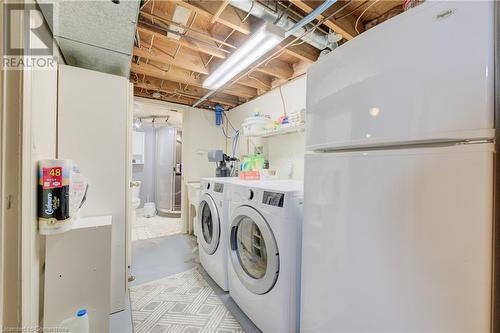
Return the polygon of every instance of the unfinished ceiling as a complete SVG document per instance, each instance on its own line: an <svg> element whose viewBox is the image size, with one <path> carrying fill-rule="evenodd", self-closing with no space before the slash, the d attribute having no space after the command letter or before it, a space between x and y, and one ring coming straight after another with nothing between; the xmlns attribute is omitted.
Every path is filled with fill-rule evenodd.
<svg viewBox="0 0 500 333"><path fill-rule="evenodd" d="M134 84L134 95L188 105L192 105L210 91L202 87L204 79L237 49L259 27L266 21L286 28L301 19L324 2L296 0L285 1L243 0L205 1L172 0L168 1L146 0L141 3L137 27L136 44L133 50L130 79ZM212 108L218 103L230 109L305 73L308 66L316 61L323 50L328 51L354 38L368 29L402 12L412 0L357 0L347 1L338 1L304 29L289 37L276 48L264 56L203 102L199 107Z"/></svg>

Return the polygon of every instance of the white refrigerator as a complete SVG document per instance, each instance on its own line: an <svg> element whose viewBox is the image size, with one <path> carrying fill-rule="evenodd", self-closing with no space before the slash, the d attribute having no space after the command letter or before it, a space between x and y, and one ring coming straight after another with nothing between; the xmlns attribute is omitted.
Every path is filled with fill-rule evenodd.
<svg viewBox="0 0 500 333"><path fill-rule="evenodd" d="M364 33L325 56L309 69L307 81L307 111L303 245L301 293L301 332L490 332L492 316L494 148L494 2L465 1L459 2L438 2L428 1Z"/></svg>

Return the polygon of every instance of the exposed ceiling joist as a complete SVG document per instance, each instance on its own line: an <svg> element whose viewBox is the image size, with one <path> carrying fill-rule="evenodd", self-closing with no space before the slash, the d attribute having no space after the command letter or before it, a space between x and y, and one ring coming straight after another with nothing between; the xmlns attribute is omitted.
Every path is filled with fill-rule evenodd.
<svg viewBox="0 0 500 333"><path fill-rule="evenodd" d="M238 83L245 86L254 88L260 91L264 92L269 90L272 88L272 84L271 80L264 79L255 77L260 73L252 73L238 80Z"/></svg>
<svg viewBox="0 0 500 333"><path fill-rule="evenodd" d="M191 105L192 101L192 99L183 97L181 96L170 96L163 94L158 98L152 96L153 91L148 91L140 89L142 88L135 87L134 90L134 95L139 97L143 97L151 99L158 100L180 104L187 105Z"/></svg>
<svg viewBox="0 0 500 333"><path fill-rule="evenodd" d="M317 61L320 51L309 44L304 43L299 45L294 45L288 46L285 50L284 48L284 53L291 55L297 59L311 64ZM287 38L281 45L285 45L290 42L291 38Z"/></svg>
<svg viewBox="0 0 500 333"><path fill-rule="evenodd" d="M135 73L131 73L131 81L137 85L143 83L150 85L146 89L154 89L152 90L165 89L174 92L178 92L192 96L196 96L199 98L205 95L209 91L204 88L187 85L172 81L158 79L153 77ZM218 92L215 94L210 96L209 100L214 100L216 97L220 103L227 105L237 105L240 101L239 97L231 95L222 92Z"/></svg>
<svg viewBox="0 0 500 333"><path fill-rule="evenodd" d="M136 92L149 98L159 97L154 92L162 94L159 99L182 104L192 105L210 91L202 86L205 78L232 54L238 46L242 46L262 20L235 7L230 0L177 0L161 1L148 1L141 9L139 23L137 27L138 36L137 43L133 50L131 81L134 83ZM285 83L294 78L305 73L310 65L318 60L323 43L309 44L307 40L301 40L296 37L289 37L282 43L234 78L233 81L208 97L200 106L211 107L218 103L231 108ZM403 11L402 0L384 0L373 4L373 0L341 0L317 18L316 22L336 13L314 30L320 35L332 30L346 38L340 44L358 35L354 27L355 22L359 21L358 31L362 32ZM278 10L279 15L290 14L296 20L311 12L320 5L322 1L308 0L291 0L280 5L275 1L260 2L271 10Z"/></svg>
<svg viewBox="0 0 500 333"><path fill-rule="evenodd" d="M252 30L250 22L248 20L243 22L240 17L237 13L238 10L232 7L233 10L222 11L216 19L217 22L237 31L243 34L247 35L251 34ZM176 4L196 12L201 15L209 19L213 18L217 12L220 6L220 1L214 1L208 0L202 1L198 0L189 2L180 0L173 0ZM240 11L241 18L247 14Z"/></svg>
<svg viewBox="0 0 500 333"><path fill-rule="evenodd" d="M192 37L205 40L209 40L213 42L217 45L221 44L230 48L235 49L236 47L222 40L216 38L211 35L210 32L201 30L202 29L196 29L192 27L186 26L166 18L158 14L153 14L142 11L139 13L153 23L153 21L158 22L156 21L162 22L167 25L177 27L185 30L185 36L190 36L195 35Z"/></svg>
<svg viewBox="0 0 500 333"><path fill-rule="evenodd" d="M205 74L209 74L209 70L205 67L201 59L197 54L185 51L181 48L175 56L168 54L158 48L154 47L150 49L146 48L142 48L134 47L133 54L134 55L144 59L147 59L158 62L163 64L176 66L181 68L199 73Z"/></svg>
<svg viewBox="0 0 500 333"><path fill-rule="evenodd" d="M346 40L350 40L355 37L355 34L349 32L337 22L331 19L324 21L324 24L335 32L342 35ZM315 9L305 1L301 0L290 0L293 4L305 12L308 13L312 12ZM319 18L317 19L322 19L326 16L321 15L317 17Z"/></svg>
<svg viewBox="0 0 500 333"><path fill-rule="evenodd" d="M149 83L139 82L135 84L136 87L154 91L166 93L175 96L181 96L184 98L188 99L193 102L197 100L204 95L196 95L192 94L188 91L184 91L180 89L173 89L170 87L161 87L157 85ZM211 96L208 100L215 103L219 103L226 106L232 107L237 106L239 101L233 99L229 100L218 96Z"/></svg>
<svg viewBox="0 0 500 333"><path fill-rule="evenodd" d="M254 69L259 72L273 76L280 79L288 80L292 78L294 73L293 69L291 65L279 59L273 59L264 66Z"/></svg>
<svg viewBox="0 0 500 333"><path fill-rule="evenodd" d="M176 43L177 45L199 52L222 59L226 58L227 53L220 49L212 47L191 41L186 40L182 38L177 40L172 38L168 37L166 33L159 31L151 27L146 26L142 23L138 23L137 30L141 33L149 35L153 35L157 38Z"/></svg>
<svg viewBox="0 0 500 333"><path fill-rule="evenodd" d="M133 72L146 75L164 80L168 80L190 85L197 87L203 87L202 83L203 81L201 77L193 75L191 72L173 66L167 71L150 64L142 63L132 63L131 69ZM224 90L225 93L236 96L246 98L246 99L255 97L257 94L257 90L253 88L247 87L239 84L235 84Z"/></svg>
<svg viewBox="0 0 500 333"><path fill-rule="evenodd" d="M219 7L217 11L212 17L210 21L212 24L216 22L217 21L219 17L228 5L229 5L230 1L231 0L224 0Z"/></svg>

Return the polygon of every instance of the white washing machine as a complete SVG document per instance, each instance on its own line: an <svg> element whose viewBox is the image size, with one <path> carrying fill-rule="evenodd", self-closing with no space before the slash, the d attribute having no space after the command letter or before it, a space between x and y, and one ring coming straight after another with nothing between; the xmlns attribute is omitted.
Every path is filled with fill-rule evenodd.
<svg viewBox="0 0 500 333"><path fill-rule="evenodd" d="M228 291L227 272L227 259L229 196L229 185L234 182L238 181L237 177L220 177L216 178L205 178L201 179L199 204L197 220L197 239L199 246L200 263L211 277L224 291Z"/></svg>
<svg viewBox="0 0 500 333"><path fill-rule="evenodd" d="M231 185L230 216L229 231L230 243L228 261L228 278L230 295L257 327L266 333L285 332L299 332L301 246L302 228L303 182L287 180L239 182Z"/></svg>

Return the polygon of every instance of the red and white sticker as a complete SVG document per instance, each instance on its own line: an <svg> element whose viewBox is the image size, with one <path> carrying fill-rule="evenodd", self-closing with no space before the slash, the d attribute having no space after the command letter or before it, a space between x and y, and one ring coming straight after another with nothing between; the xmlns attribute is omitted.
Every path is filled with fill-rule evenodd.
<svg viewBox="0 0 500 333"><path fill-rule="evenodd" d="M62 182L63 178L62 173L62 167L50 167L48 168L43 168L43 177L42 179L43 183L42 188L45 189L59 188L62 187Z"/></svg>

